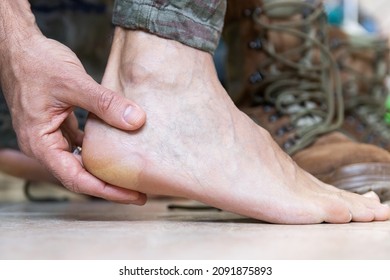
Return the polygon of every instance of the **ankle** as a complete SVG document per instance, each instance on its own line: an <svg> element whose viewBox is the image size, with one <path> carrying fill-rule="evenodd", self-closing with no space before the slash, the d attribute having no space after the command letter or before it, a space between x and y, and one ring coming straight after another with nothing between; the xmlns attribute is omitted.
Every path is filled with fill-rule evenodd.
<svg viewBox="0 0 390 280"><path fill-rule="evenodd" d="M187 85L192 82L196 73L206 73L209 77L213 74L216 75L212 57L209 53L201 51L172 40L166 39L141 31L127 30L117 26L115 33L110 57L106 71L108 73L118 73L118 76L124 86L130 85L133 87L142 86L146 84L150 86L157 85L161 90L165 84L167 88L177 87L183 85Z"/></svg>

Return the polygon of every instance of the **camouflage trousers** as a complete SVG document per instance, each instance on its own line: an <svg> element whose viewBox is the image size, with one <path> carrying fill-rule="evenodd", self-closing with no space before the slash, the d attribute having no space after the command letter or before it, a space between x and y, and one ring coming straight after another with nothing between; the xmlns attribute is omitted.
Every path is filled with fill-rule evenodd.
<svg viewBox="0 0 390 280"><path fill-rule="evenodd" d="M37 24L45 36L56 40L68 46L77 54L88 73L99 83L103 74L110 48L114 25L118 25L130 29L146 31L164 38L175 40L189 46L211 53L215 52L222 30L227 0L116 0L114 4L112 0L30 0L32 10L36 18ZM10 114L3 95L0 89L0 148L9 148L18 149L16 136L12 126ZM79 120L81 130L85 123L87 112L78 108L75 113Z"/></svg>
<svg viewBox="0 0 390 280"><path fill-rule="evenodd" d="M214 52L218 44L223 25L226 8L226 0L124 0L116 0L113 12L113 24L132 29L138 30L140 29L159 36L181 42L186 45L212 53Z"/></svg>

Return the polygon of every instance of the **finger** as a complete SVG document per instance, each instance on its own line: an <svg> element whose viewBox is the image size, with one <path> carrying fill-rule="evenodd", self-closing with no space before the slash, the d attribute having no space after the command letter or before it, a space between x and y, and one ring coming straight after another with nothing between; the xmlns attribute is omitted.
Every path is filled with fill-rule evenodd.
<svg viewBox="0 0 390 280"><path fill-rule="evenodd" d="M138 192L110 185L100 180L89 173L83 168L79 160L75 156L68 152L60 150L56 150L48 152L46 159L47 167L61 182L64 186L73 192L86 194L119 203L142 205L146 203L146 195ZM47 160L54 157L56 160Z"/></svg>
<svg viewBox="0 0 390 280"><path fill-rule="evenodd" d="M135 103L121 95L100 85L91 78L87 79L84 79L78 83L77 88L78 91L76 95L72 95L66 94L64 97L64 101L68 103L82 108L97 115L102 120L114 127L125 130L134 130L140 128L145 123L146 117L145 112Z"/></svg>
<svg viewBox="0 0 390 280"><path fill-rule="evenodd" d="M62 133L67 140L70 148L74 146L81 146L84 135L84 134L78 127L78 122L76 117L73 113L67 117L61 126L61 129Z"/></svg>

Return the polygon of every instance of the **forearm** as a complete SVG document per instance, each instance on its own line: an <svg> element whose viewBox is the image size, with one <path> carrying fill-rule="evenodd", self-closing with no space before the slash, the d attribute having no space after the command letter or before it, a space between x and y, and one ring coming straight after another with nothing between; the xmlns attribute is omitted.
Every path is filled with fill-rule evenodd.
<svg viewBox="0 0 390 280"><path fill-rule="evenodd" d="M0 3L0 84L7 99L13 91L12 88L17 80L21 79L23 72L23 63L26 63L26 55L31 47L31 41L30 39L36 36L43 36L36 24L34 15L31 11L29 2L26 0L1 0Z"/></svg>
<svg viewBox="0 0 390 280"><path fill-rule="evenodd" d="M0 0L0 64L3 59L10 50L14 50L18 47L19 43L35 35L41 35L40 31L36 24L34 15L31 11L29 2L26 0Z"/></svg>

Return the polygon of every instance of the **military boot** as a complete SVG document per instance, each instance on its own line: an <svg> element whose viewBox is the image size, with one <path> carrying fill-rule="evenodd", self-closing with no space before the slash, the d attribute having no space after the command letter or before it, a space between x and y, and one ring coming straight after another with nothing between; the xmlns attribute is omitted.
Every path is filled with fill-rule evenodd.
<svg viewBox="0 0 390 280"><path fill-rule="evenodd" d="M390 151L390 126L386 121L387 108L386 107L386 101L388 98L388 88L386 82L389 72L389 51L387 39L372 35L366 35L352 36L335 27L329 28L329 44L334 57L338 64L341 73L345 108L345 120L342 127L342 131L358 141L377 145Z"/></svg>
<svg viewBox="0 0 390 280"><path fill-rule="evenodd" d="M355 142L345 135L336 131L343 123L344 112L341 79L338 67L328 47L327 31L328 27L326 15L321 1L287 0L255 0L241 1L228 1L228 5L225 23L224 38L228 48L227 63L227 89L237 106L261 126L270 132L276 142L295 160L298 165L321 180L340 188L360 193L373 190L380 194L382 199L386 199L390 189L390 154L377 146Z"/></svg>

